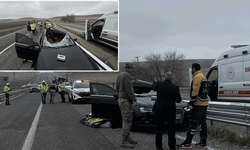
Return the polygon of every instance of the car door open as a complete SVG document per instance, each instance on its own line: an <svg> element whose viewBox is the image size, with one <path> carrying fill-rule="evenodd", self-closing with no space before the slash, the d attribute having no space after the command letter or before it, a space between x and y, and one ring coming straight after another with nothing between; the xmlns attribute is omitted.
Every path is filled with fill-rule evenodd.
<svg viewBox="0 0 250 150"><path fill-rule="evenodd" d="M16 33L15 38L15 47L17 54L18 58L19 58L35 61L37 60L40 50L40 48L38 44L39 43L37 43L33 41L28 37L22 34L18 33Z"/></svg>
<svg viewBox="0 0 250 150"><path fill-rule="evenodd" d="M85 40L88 41L92 38L90 38L91 34L91 25L89 21L87 20L86 19L85 26Z"/></svg>

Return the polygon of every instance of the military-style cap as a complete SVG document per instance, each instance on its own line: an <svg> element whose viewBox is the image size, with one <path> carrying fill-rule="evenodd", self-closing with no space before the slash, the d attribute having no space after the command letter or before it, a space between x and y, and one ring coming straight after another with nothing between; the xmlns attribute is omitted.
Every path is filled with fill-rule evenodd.
<svg viewBox="0 0 250 150"><path fill-rule="evenodd" d="M133 68L134 70L133 63L129 62L128 62L125 64L125 68Z"/></svg>

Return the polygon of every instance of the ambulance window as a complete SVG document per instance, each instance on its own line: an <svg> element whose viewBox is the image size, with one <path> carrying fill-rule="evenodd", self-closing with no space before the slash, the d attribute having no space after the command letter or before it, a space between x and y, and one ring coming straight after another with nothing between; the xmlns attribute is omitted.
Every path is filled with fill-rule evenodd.
<svg viewBox="0 0 250 150"><path fill-rule="evenodd" d="M218 79L218 68L216 67L217 68L212 68L209 72L207 78L210 82L211 81Z"/></svg>
<svg viewBox="0 0 250 150"><path fill-rule="evenodd" d="M93 27L99 26L103 26L105 22L105 21L106 20L102 19L100 20L99 20L93 24Z"/></svg>

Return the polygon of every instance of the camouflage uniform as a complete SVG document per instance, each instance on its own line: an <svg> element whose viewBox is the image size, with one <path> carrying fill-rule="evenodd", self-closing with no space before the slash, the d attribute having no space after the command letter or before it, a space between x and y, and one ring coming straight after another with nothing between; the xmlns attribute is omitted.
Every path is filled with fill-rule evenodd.
<svg viewBox="0 0 250 150"><path fill-rule="evenodd" d="M129 130L132 122L133 116L133 108L132 103L137 101L134 94L133 85L131 79L131 77L129 73L129 69L125 68L127 69L125 71L120 73L117 78L117 84L116 89L118 93L119 97L118 100L118 104L120 108L121 114L123 119L122 130L122 138L123 136L122 145L125 143L129 142L131 144L136 144L137 142L131 139ZM127 62L126 66L128 64ZM131 65L130 63L129 65Z"/></svg>

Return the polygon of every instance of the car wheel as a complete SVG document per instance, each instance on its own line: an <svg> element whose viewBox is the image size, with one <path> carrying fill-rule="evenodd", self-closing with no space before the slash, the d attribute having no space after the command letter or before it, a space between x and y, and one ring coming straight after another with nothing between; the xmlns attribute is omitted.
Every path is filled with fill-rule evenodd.
<svg viewBox="0 0 250 150"><path fill-rule="evenodd" d="M133 118L132 123L130 127L130 131L136 131L138 127L138 123L137 122L135 113L133 113Z"/></svg>
<svg viewBox="0 0 250 150"><path fill-rule="evenodd" d="M69 95L68 93L68 101L71 102L72 100Z"/></svg>

